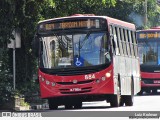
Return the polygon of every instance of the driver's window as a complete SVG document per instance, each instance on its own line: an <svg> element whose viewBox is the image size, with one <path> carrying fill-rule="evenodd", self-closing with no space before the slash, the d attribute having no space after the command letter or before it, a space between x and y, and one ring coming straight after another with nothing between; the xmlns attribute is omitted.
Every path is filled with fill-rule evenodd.
<svg viewBox="0 0 160 120"><path fill-rule="evenodd" d="M101 46L102 50L102 54L101 52L103 58L102 59L102 63L109 62L111 61L110 50L108 39L106 34L104 34L102 38L102 48Z"/></svg>

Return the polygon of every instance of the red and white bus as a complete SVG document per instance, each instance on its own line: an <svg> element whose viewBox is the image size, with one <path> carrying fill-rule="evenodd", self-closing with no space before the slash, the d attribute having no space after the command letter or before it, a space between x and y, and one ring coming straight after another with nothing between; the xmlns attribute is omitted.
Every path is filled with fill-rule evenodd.
<svg viewBox="0 0 160 120"><path fill-rule="evenodd" d="M141 95L144 91L148 93L157 93L157 89L160 89L160 27L154 27L154 28L143 30L137 31L138 48L140 61L140 66L142 82L141 85L142 88L140 93Z"/></svg>
<svg viewBox="0 0 160 120"><path fill-rule="evenodd" d="M86 15L82 15L76 14L76 15L65 17L51 19L42 21L38 23L37 31L34 43L35 47L35 51L39 59L39 79L41 98L45 98L48 99L50 109L57 109L59 105L65 105L65 108L81 108L84 101L98 101L105 100L110 103L112 107L116 107L124 105L129 106L133 106L133 99L134 95L138 93L141 89L140 84L140 76L139 59L137 54L138 50L137 48L136 33L135 25L133 24L122 21L105 16Z"/></svg>

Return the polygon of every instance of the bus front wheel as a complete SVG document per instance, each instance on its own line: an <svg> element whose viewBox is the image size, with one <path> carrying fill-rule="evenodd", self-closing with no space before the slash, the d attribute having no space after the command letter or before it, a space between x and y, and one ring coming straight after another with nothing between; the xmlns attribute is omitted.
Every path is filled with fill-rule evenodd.
<svg viewBox="0 0 160 120"><path fill-rule="evenodd" d="M75 102L74 105L74 109L78 109L82 108L82 102L80 100L79 102Z"/></svg>
<svg viewBox="0 0 160 120"><path fill-rule="evenodd" d="M117 85L117 94L115 95L111 95L110 102L111 107L119 107L121 104L121 91L120 82L118 80Z"/></svg>
<svg viewBox="0 0 160 120"><path fill-rule="evenodd" d="M72 104L69 104L69 103L65 105L65 109L72 109L73 108Z"/></svg>
<svg viewBox="0 0 160 120"><path fill-rule="evenodd" d="M48 99L49 108L50 110L54 110L58 109L58 105L56 101L56 100L49 98L51 99Z"/></svg>

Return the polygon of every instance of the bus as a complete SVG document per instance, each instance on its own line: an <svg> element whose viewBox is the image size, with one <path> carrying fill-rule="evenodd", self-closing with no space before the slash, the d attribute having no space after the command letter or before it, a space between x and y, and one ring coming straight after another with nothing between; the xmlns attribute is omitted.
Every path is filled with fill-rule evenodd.
<svg viewBox="0 0 160 120"><path fill-rule="evenodd" d="M82 108L82 102L101 101L105 101L111 105L111 107L117 107L125 105L128 106L133 106L133 101L134 95L138 93L141 89L140 82L140 71L137 45L136 36L136 30L134 24L129 23L116 19L106 16L99 16L87 14L76 14L71 16L56 18L45 20L38 23L33 46L34 46L35 55L38 57L39 65L38 76L40 88L40 94L41 98L48 100L49 105L49 109L57 109L59 105L64 105L66 109L72 109L70 108L78 109Z"/></svg>
<svg viewBox="0 0 160 120"><path fill-rule="evenodd" d="M157 90L160 89L160 40L160 26L158 27L154 27L149 29L143 30L141 30L137 31L138 49L139 56L140 62L141 80L141 86L142 88L140 93L138 94L143 94L143 92L149 93L153 93L153 94L157 93Z"/></svg>

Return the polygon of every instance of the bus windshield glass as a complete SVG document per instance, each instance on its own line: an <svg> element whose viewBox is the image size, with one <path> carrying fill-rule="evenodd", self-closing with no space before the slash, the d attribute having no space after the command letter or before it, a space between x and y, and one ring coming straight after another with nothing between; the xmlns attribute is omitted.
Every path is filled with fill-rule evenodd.
<svg viewBox="0 0 160 120"><path fill-rule="evenodd" d="M108 45L107 36L105 32L88 32L88 33L60 34L62 35L55 34L52 36L41 37L41 43L40 62L40 67L43 68L60 68L79 67L84 67L97 65L101 65L111 61L110 55L108 49Z"/></svg>
<svg viewBox="0 0 160 120"><path fill-rule="evenodd" d="M140 41L138 44L139 48L138 46L140 60L140 64L143 65L160 65L160 42L159 42L155 40L149 41L143 40L145 41Z"/></svg>

